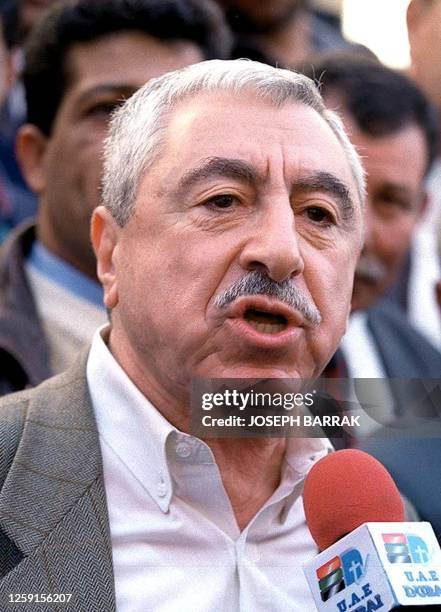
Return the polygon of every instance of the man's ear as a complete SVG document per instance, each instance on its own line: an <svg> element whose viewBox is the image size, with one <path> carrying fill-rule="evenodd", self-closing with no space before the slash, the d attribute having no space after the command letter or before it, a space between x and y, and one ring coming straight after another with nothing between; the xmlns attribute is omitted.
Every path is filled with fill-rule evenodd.
<svg viewBox="0 0 441 612"><path fill-rule="evenodd" d="M115 262L118 244L119 227L111 213L103 206L99 206L93 212L91 224L91 239L97 262L97 275L103 287L104 293L104 303L108 309L114 308L118 302L118 292Z"/></svg>
<svg viewBox="0 0 441 612"><path fill-rule="evenodd" d="M16 140L16 154L23 175L28 185L32 191L39 195L44 191L46 183L45 164L45 156L47 149L49 138L41 132L37 126L30 124L25 124L19 129Z"/></svg>

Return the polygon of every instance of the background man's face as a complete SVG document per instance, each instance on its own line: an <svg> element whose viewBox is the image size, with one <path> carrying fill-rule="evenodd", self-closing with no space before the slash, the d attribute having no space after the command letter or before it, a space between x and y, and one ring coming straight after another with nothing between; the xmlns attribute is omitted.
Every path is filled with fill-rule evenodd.
<svg viewBox="0 0 441 612"><path fill-rule="evenodd" d="M276 30L285 25L288 20L296 11L301 3L299 0L267 0L264 2L256 0L218 0L218 2L230 11L232 16L235 12L241 16L239 22L233 18L231 24L234 30L236 24L239 29L244 26L244 33L255 32L264 32Z"/></svg>
<svg viewBox="0 0 441 612"><path fill-rule="evenodd" d="M102 169L102 145L106 135L109 116L112 109L147 81L164 73L201 60L200 51L190 43L166 44L142 34L127 32L107 36L94 42L76 45L70 52L70 71L73 76L59 108L47 146L44 159L44 180L39 194L47 206L53 231L64 237L67 252L75 253L77 257L84 265L84 271L95 269L94 258L89 239L89 227L91 212L99 203L99 188Z"/></svg>
<svg viewBox="0 0 441 612"><path fill-rule="evenodd" d="M50 6L59 0L20 0L20 19L21 25L26 35L33 29L41 17L42 13Z"/></svg>
<svg viewBox="0 0 441 612"><path fill-rule="evenodd" d="M106 288L106 304L111 307L117 305L112 314L112 333L126 372L146 372L167 389L188 390L191 377L310 377L318 375L333 353L345 329L352 290L353 275L361 241L361 214L352 174L339 142L323 119L309 107L292 102L279 109L256 100L252 94L241 99L219 92L190 99L175 110L168 127L165 150L141 181L135 211L125 227L118 231L113 257L114 279ZM216 306L216 299L253 269L276 281L293 283L321 313L322 323L316 327L272 297L240 297L223 309ZM254 321L258 310L269 326L265 333ZM282 332L274 334L273 318L284 319ZM348 188L352 202L342 197L342 185Z"/></svg>
<svg viewBox="0 0 441 612"><path fill-rule="evenodd" d="M422 184L427 163L427 145L421 129L415 125L410 125L393 134L377 138L362 132L351 122L348 126L351 140L361 154L367 174L366 224L365 245L356 271L352 306L354 310L368 308L384 295L396 280L401 270L410 247L411 238L423 208Z"/></svg>

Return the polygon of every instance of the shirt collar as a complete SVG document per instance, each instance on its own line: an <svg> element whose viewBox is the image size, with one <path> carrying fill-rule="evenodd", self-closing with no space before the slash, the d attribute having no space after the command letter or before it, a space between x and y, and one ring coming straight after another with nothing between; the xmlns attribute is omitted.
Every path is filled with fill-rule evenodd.
<svg viewBox="0 0 441 612"><path fill-rule="evenodd" d="M280 515L281 522L285 522L292 507L298 496L302 494L305 480L310 470L317 461L335 450L328 438L313 438L291 437L288 438L287 449L283 468L284 472L282 480L282 487L280 494L286 496L282 511Z"/></svg>
<svg viewBox="0 0 441 612"><path fill-rule="evenodd" d="M180 452L190 447L197 447L197 453L193 453L193 459L182 452L181 460L188 463L192 461L214 463L214 458L208 446L199 440L178 430L170 424L134 384L114 358L105 343L103 336L108 328L107 324L96 331L92 343L87 365L87 380L101 440L109 446L149 493L163 512L168 512L173 492L173 486L166 452L175 449L178 462ZM277 500L287 496L289 501L291 489L294 497L298 496L298 487L293 485L302 482L315 462L333 450L331 443L325 438L298 438L290 437L288 442L284 465L283 485L276 493ZM284 506L289 510L290 504Z"/></svg>
<svg viewBox="0 0 441 612"><path fill-rule="evenodd" d="M102 288L100 284L85 275L74 267L52 253L40 241L34 241L28 257L28 262L39 272L47 278L71 292L75 295L96 305L104 309Z"/></svg>
<svg viewBox="0 0 441 612"><path fill-rule="evenodd" d="M319 460L334 450L330 441L326 438L316 438L288 437L287 450L285 458L286 463L297 475L305 477L313 465Z"/></svg>
<svg viewBox="0 0 441 612"><path fill-rule="evenodd" d="M103 326L95 332L87 364L87 380L93 407L101 440L108 445L148 492L163 512L167 513L172 495L172 484L166 458L166 446L169 436L176 430L157 410L133 383L111 354L103 339L102 334L108 326Z"/></svg>

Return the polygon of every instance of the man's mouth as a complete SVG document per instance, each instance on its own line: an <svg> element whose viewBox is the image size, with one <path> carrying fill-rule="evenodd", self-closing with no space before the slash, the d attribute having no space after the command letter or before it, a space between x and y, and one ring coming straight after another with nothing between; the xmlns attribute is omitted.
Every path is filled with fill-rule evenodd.
<svg viewBox="0 0 441 612"><path fill-rule="evenodd" d="M270 296L258 294L242 296L238 298L226 309L224 322L233 335L234 339L240 339L243 347L248 346L252 350L261 349L285 351L291 349L303 331L308 325L301 313L285 303Z"/></svg>
<svg viewBox="0 0 441 612"><path fill-rule="evenodd" d="M277 334L287 329L288 323L287 319L283 315L273 314L269 312L261 311L254 308L248 308L244 313L244 318L250 326L260 333L271 334Z"/></svg>

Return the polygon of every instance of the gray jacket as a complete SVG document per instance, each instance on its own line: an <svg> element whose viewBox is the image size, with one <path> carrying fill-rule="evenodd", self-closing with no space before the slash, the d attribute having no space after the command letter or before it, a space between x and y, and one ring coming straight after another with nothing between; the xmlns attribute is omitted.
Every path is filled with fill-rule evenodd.
<svg viewBox="0 0 441 612"><path fill-rule="evenodd" d="M110 536L98 433L90 402L85 375L87 354L83 353L73 367L64 374L50 379L35 389L11 395L0 401L0 610L24 610L24 604L8 605L10 595L23 593L44 594L53 593L72 594L69 604L28 604L28 608L34 612L61 610L80 612L115 612L115 601Z"/></svg>
<svg viewBox="0 0 441 612"><path fill-rule="evenodd" d="M0 250L0 395L23 389L28 386L35 386L52 375L49 363L49 352L43 328L40 322L33 297L25 273L25 260L35 238L35 226L31 223L26 223L13 231Z"/></svg>

